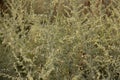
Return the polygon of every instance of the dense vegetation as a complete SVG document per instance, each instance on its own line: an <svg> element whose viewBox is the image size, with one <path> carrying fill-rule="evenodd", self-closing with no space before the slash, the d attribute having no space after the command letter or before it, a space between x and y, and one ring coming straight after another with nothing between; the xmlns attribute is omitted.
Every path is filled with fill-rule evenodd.
<svg viewBox="0 0 120 80"><path fill-rule="evenodd" d="M96 0L91 0L91 4L93 4L91 7L93 13L87 12L89 13L84 14L80 8L81 5L77 6L77 0L71 0L72 10L71 8L72 16L70 13L70 17L65 16L58 12L59 15L56 15L53 17L52 13L54 9L52 3L50 3L49 8L49 13L39 14L35 14L32 6L31 5L28 12L28 8L23 8L25 4L22 4L21 0L10 0L14 2L8 3L10 4L9 8L10 12L9 14L5 13L0 16L0 80L120 80L120 4L119 0L113 0L114 4L109 5L107 10L112 14L109 16L105 13L106 9L102 9L102 4L98 7L97 7L99 11L99 15L95 12L96 10L94 5Z"/></svg>

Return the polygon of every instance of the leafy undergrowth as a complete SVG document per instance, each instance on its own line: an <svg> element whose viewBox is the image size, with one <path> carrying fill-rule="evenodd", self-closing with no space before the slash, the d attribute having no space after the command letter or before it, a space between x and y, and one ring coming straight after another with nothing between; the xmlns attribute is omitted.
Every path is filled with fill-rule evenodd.
<svg viewBox="0 0 120 80"><path fill-rule="evenodd" d="M76 4L72 4L73 8L73 16L69 18L67 18L63 16L56 16L56 18L52 23L49 15L43 14L35 14L31 9L29 13L25 9L21 8L23 4L15 5L15 3L21 3L19 2L23 0L11 0L17 2L13 2L11 10L11 17L7 14L6 14L0 18L0 80L120 80L120 18L119 1L115 0L113 0L117 2L116 7L112 6L111 7L112 14L109 18L105 14L101 14L98 16L94 16L89 13L87 15L81 14L83 16L80 16L77 10Z"/></svg>

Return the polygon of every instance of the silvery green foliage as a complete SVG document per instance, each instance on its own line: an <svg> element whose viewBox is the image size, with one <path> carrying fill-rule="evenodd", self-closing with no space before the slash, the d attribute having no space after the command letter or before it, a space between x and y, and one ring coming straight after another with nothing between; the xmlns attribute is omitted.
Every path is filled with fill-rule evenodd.
<svg viewBox="0 0 120 80"><path fill-rule="evenodd" d="M91 15L91 13L85 14L82 13L79 8L81 5L80 6L76 5L77 2L71 0L71 4L73 8L71 12L72 12L72 16L71 17L67 17L60 15L55 17L54 21L51 24L51 19L49 14L36 14L34 13L32 3L33 5L34 1L31 3L31 7L29 11L23 6L26 4L22 4L22 0L10 0L14 2L11 5L11 16L10 16L6 14L4 16L0 16L0 80L119 80L120 78L120 51L119 47L120 43L120 30L119 26L120 26L119 20L120 20L118 7L120 3L115 0L113 0L117 2L117 7L112 6L112 15L109 17L104 14L98 15ZM50 9L52 6L54 5L50 5ZM93 6L90 8L94 9ZM19 3L21 4L16 4Z"/></svg>

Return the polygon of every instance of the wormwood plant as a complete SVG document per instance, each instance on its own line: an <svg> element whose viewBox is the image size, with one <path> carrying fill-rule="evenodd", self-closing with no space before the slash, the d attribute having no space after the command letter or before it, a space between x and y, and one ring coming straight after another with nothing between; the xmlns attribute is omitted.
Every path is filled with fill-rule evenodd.
<svg viewBox="0 0 120 80"><path fill-rule="evenodd" d="M100 14L99 16L95 15L95 16L89 13L85 15L80 9L81 5L76 5L77 2L71 0L71 4L73 8L71 12L72 12L72 17L68 18L64 16L56 16L52 24L50 18L51 15L47 14L35 14L32 6L35 2L30 3L30 9L28 12L27 8L24 8L25 3L22 5L23 0L10 0L13 1L7 5L11 4L10 5L11 15L5 14L4 17L0 16L0 72L0 80L120 80L120 51L119 47L120 43L120 32L119 25L120 27L119 19L120 21L119 12L120 3L116 0L113 1L117 4L111 5L111 9L112 15L109 17L106 16L106 14ZM90 7L94 10L94 6ZM49 4L53 7L52 3ZM92 0L93 3L94 4L94 0Z"/></svg>

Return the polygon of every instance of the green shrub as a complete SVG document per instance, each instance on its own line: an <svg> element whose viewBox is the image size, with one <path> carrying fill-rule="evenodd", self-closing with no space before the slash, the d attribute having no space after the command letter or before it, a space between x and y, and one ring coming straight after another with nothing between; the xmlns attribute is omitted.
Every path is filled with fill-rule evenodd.
<svg viewBox="0 0 120 80"><path fill-rule="evenodd" d="M120 26L119 19L120 19L119 14L119 10L115 10L120 7L119 5L120 3L116 3L117 7L111 6L112 15L109 17L105 16L105 14L102 14L98 16L93 16L89 13L85 15L83 14L79 15L80 11L78 13L78 8L74 0L74 2L70 4L73 6L72 15L72 17L68 18L68 17L57 15L59 16L55 16L55 20L51 23L50 15L44 14L35 14L31 7L30 12L27 12L26 8L20 8L25 4L18 4L16 3L21 3L22 0L11 0L14 1L11 5L12 6L11 13L12 16L9 16L9 14L5 14L3 18L1 15L0 22L0 76L0 80L119 80L120 78L120 51L119 47L120 43L120 31L119 24ZM115 1L117 2L117 0L113 0ZM90 8L94 9L93 7Z"/></svg>

